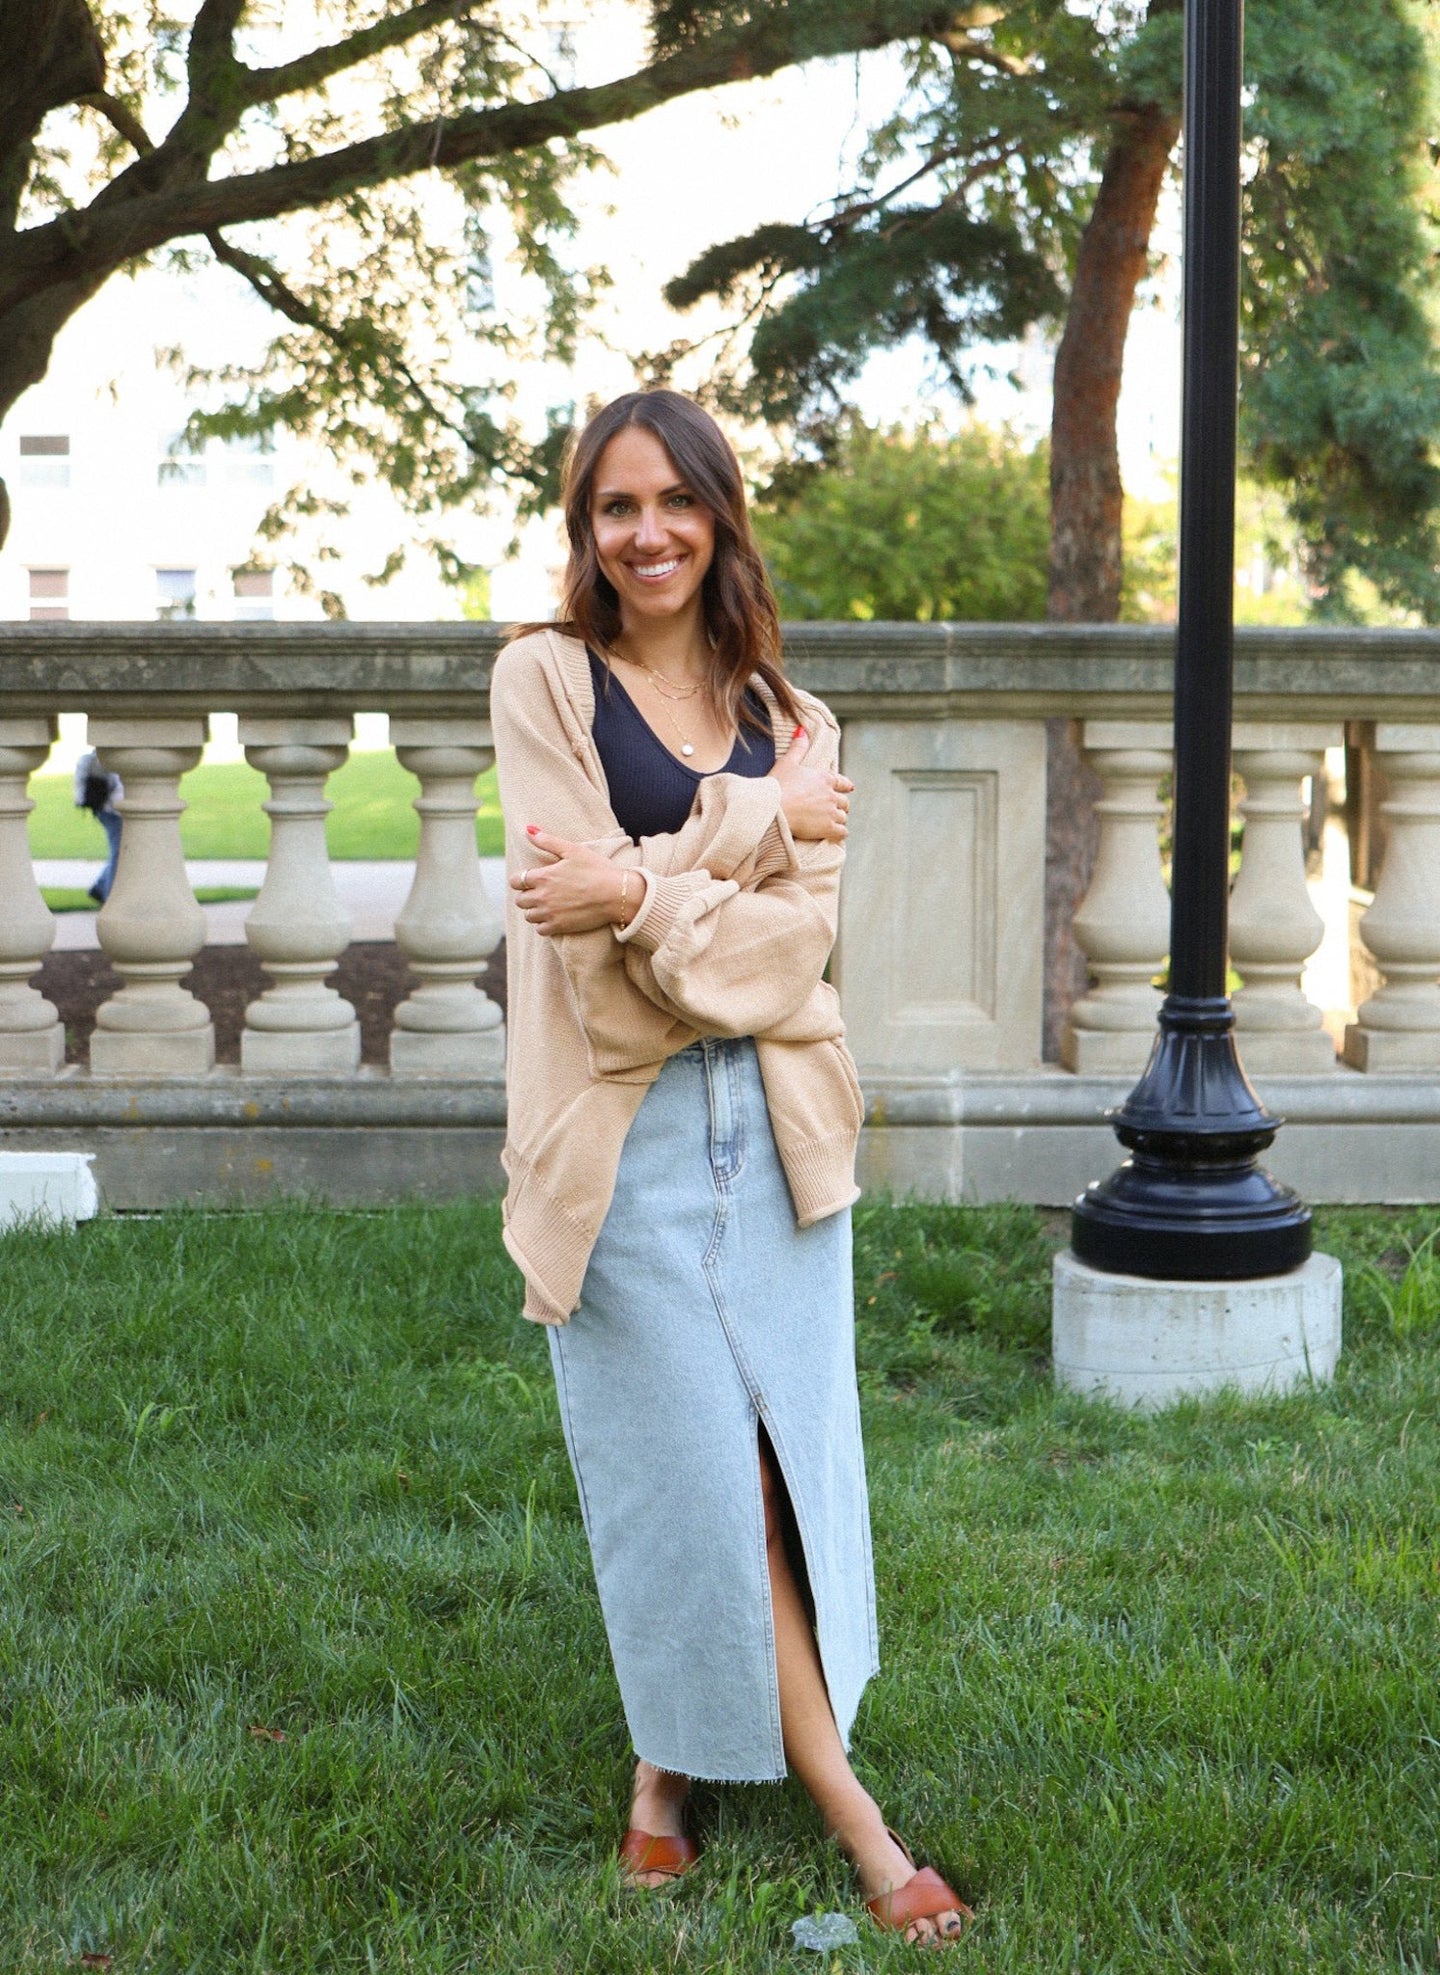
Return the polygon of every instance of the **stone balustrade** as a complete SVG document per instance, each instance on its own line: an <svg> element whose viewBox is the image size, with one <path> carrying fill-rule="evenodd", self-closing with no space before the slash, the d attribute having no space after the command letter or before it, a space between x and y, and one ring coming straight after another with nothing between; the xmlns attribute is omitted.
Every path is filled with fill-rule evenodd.
<svg viewBox="0 0 1440 1975"><path fill-rule="evenodd" d="M499 632L477 625L47 624L0 625L0 1139L21 1150L90 1149L112 1205L313 1191L358 1201L494 1185L503 1106L504 1022L477 982L502 933L501 898L488 892L475 846L475 779L493 761L486 686ZM871 1182L935 1195L1066 1200L1119 1156L1103 1119L1148 1055L1168 944L1169 633L1148 626L792 625L789 667L841 716L845 764L858 786L834 971L871 1108L863 1159ZM1241 1054L1267 1101L1292 1121L1277 1143L1274 1166L1317 1199L1440 1199L1440 635L1327 629L1239 633L1234 761L1243 846L1232 896L1231 953ZM67 1064L57 1010L33 984L55 935L27 853L28 786L64 711L85 711L93 739L126 783L120 868L97 932L121 984L100 1009L87 1064ZM362 1064L356 1011L329 982L351 936L326 851L327 783L347 755L359 711L386 713L400 762L415 778L420 850L394 936L414 978L394 1017L387 1065ZM267 984L246 1010L238 1063L216 1064L211 1014L186 982L206 931L181 855L184 776L200 757L209 715L236 713L247 758L269 783L270 860L245 928ZM1385 860L1358 929L1379 984L1357 1012L1336 1057L1337 1015L1306 998L1305 967L1323 932L1306 880L1302 793L1330 750L1359 737L1384 780ZM1101 784L1098 856L1073 928L1092 980L1071 1011L1060 1063L1042 1062L1047 718L1067 717Z"/></svg>

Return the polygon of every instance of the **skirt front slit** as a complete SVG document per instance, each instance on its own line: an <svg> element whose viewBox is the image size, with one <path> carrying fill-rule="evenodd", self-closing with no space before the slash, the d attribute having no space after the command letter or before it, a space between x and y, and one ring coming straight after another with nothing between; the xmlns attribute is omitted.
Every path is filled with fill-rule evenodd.
<svg viewBox="0 0 1440 1975"><path fill-rule="evenodd" d="M698 1042L669 1061L645 1098L625 1142L613 1197L571 1323L548 1332L564 1426L621 1694L636 1753L665 1769L712 1780L767 1781L785 1775L758 1450L762 1426L774 1451L795 1517L831 1705L844 1740L877 1657L870 1536L855 1376L849 1211L799 1230L773 1136L754 1044L747 1039Z"/></svg>

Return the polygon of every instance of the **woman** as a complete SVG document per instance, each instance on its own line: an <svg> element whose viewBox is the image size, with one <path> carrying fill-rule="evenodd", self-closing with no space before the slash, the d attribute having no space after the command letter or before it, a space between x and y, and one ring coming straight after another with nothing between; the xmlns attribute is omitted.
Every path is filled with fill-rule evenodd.
<svg viewBox="0 0 1440 1975"><path fill-rule="evenodd" d="M506 1246L526 1277L526 1315L547 1324L561 1410L638 1768L621 1865L641 1885L679 1876L697 1857L682 1820L690 1779L772 1781L792 1764L853 1862L876 1920L932 1943L959 1933L969 1911L933 1870L919 1870L850 1769L845 1740L876 1658L868 1519L854 1371L849 1211L862 1100L825 967L832 945L851 782L838 772L838 728L825 707L785 681L775 605L751 534L736 458L710 418L678 393L622 396L591 419L569 462L565 502L570 554L562 623L528 630L497 659L490 698L510 864Z"/></svg>

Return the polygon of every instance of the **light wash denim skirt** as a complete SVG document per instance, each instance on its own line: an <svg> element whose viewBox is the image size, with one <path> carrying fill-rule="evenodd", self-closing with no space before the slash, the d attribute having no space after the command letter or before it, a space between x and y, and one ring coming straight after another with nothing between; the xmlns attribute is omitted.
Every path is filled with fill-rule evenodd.
<svg viewBox="0 0 1440 1975"><path fill-rule="evenodd" d="M548 1331L564 1426L624 1709L636 1753L665 1770L718 1781L769 1781L785 1776L759 1462L759 1430L769 1436L793 1507L831 1707L844 1740L877 1659L872 1559L854 1360L849 1210L799 1230L773 1136L754 1043L746 1040L702 1040L670 1059L645 1097L623 1147L613 1201L589 1263L579 1306L568 1324Z"/></svg>

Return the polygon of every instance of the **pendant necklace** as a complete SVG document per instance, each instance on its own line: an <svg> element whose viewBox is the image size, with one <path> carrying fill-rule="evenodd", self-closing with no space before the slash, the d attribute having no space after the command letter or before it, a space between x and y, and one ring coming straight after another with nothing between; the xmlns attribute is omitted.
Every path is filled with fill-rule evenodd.
<svg viewBox="0 0 1440 1975"><path fill-rule="evenodd" d="M693 756L695 752L694 745L669 708L664 694L659 694L663 712L681 741L681 754L687 758Z"/></svg>
<svg viewBox="0 0 1440 1975"><path fill-rule="evenodd" d="M702 689L703 681L681 687L643 661L631 659L632 663L645 673L662 705L662 711L681 741L681 754L688 759L695 754L695 746L670 709L668 702L684 702L696 696Z"/></svg>

